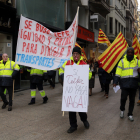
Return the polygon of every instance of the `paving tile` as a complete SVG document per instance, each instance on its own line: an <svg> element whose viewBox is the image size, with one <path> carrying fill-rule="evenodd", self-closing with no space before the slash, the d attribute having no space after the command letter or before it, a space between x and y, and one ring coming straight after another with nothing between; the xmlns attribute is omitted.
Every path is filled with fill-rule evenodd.
<svg viewBox="0 0 140 140"><path fill-rule="evenodd" d="M119 116L120 112L119 108L120 106L120 98L121 92L119 91L116 95L112 89L112 85L110 85L110 91L108 100L103 95L105 94L101 91L98 78L96 78L95 88L92 90L93 94L89 98L88 120L90 124L90 128L88 130L84 128L83 121L82 123L79 116L77 113L77 118L78 130L71 134L66 133L69 127L70 127L69 120L68 112L65 112L65 116L62 117L61 105L62 99L62 87L60 84L56 84L56 88L53 90L46 86L44 88L49 99L47 104L42 104L42 98L37 90L36 105L29 106L28 104L31 98L30 95L30 90L22 91L15 94L13 109L10 113L7 109L0 109L0 140L60 140L118 140L140 140L140 110L139 112L140 107L135 104L134 113L134 122L130 122L127 117L127 112L129 103L128 99L126 105L125 117L121 120ZM138 98L138 92L136 96L136 102ZM0 101L0 106L2 106L2 101Z"/></svg>

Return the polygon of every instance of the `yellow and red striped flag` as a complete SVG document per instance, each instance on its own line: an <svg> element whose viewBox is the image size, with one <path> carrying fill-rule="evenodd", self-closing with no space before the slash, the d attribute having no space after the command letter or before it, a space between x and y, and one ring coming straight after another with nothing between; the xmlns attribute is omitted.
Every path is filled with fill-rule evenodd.
<svg viewBox="0 0 140 140"><path fill-rule="evenodd" d="M128 45L122 33L120 32L114 41L105 51L102 55L98 57L99 61L102 62L102 67L106 72L110 73L120 59L125 52L128 46Z"/></svg>
<svg viewBox="0 0 140 140"><path fill-rule="evenodd" d="M134 54L138 57L136 58L140 59L140 45L137 38L136 33L133 40L132 46L134 49Z"/></svg>
<svg viewBox="0 0 140 140"><path fill-rule="evenodd" d="M98 42L99 43L106 43L108 47L111 45L111 44L108 38L105 34L101 29L99 29Z"/></svg>
<svg viewBox="0 0 140 140"><path fill-rule="evenodd" d="M87 61L86 53L85 52L84 48L83 48L77 43L75 43L75 48L76 46L79 47L81 50L81 56L83 57L84 61Z"/></svg>

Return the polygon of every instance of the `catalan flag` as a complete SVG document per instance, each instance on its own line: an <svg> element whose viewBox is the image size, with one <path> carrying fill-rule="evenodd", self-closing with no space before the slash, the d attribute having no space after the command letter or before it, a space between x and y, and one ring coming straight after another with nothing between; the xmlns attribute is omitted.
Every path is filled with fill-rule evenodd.
<svg viewBox="0 0 140 140"><path fill-rule="evenodd" d="M120 59L125 52L128 46L128 45L122 33L120 32L114 41L105 51L102 55L98 57L99 61L102 62L102 67L106 72L110 73Z"/></svg>
<svg viewBox="0 0 140 140"><path fill-rule="evenodd" d="M134 50L134 54L138 57L136 58L140 59L140 45L137 38L136 33L133 40L132 48L133 46Z"/></svg>
<svg viewBox="0 0 140 140"><path fill-rule="evenodd" d="M99 29L98 42L99 43L106 43L108 47L111 45L111 44L108 38L105 34L101 29Z"/></svg>
<svg viewBox="0 0 140 140"><path fill-rule="evenodd" d="M77 43L75 43L75 47L76 46L81 48L81 56L83 57L84 61L87 61L86 53L85 52L84 48L83 48Z"/></svg>

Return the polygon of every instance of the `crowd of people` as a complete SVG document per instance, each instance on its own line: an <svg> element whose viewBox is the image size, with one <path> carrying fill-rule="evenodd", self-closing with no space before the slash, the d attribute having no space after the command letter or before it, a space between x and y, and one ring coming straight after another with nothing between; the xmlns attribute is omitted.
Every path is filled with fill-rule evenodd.
<svg viewBox="0 0 140 140"><path fill-rule="evenodd" d="M126 53L118 63L114 69L109 73L107 73L102 67L102 63L99 61L94 60L96 59L91 59L86 62L84 61L81 55L81 49L78 47L74 47L72 53L72 57L67 61L63 64L61 68L59 68L59 81L63 87L63 85L65 68L66 65L71 65L75 64L80 65L85 65L89 64L89 78L89 91L89 96L93 95L92 94L92 88L94 88L95 84L95 74L98 73L100 83L101 87L101 92L105 92L104 96L107 98L109 97L109 86L111 82L112 79L113 81L113 87L120 85L121 90L120 109L120 118L124 117L125 106L127 98L128 95L129 97L129 102L128 117L130 121L134 121L133 114L136 93L139 84L140 62L136 57L134 54L134 49L131 47L128 48ZM7 54L5 53L1 56L0 67L0 95L2 99L3 102L2 109L5 109L8 104L8 111L12 111L12 104L13 86L13 82L20 68L14 61L10 61ZM48 81L53 89L54 87L55 89L55 82L56 70L50 71L37 69L28 67L27 71L30 72L30 82L31 96L31 100L28 105L32 105L35 104L36 91L36 87L38 87L38 89L41 95L43 100L43 104L47 102L48 98L44 90L43 89L43 81ZM76 112L69 112L69 117L70 127L67 131L68 133L72 133L76 130L78 125L77 126ZM79 114L80 118L84 125L86 129L88 129L90 125L87 119L87 114L84 112L79 112ZM8 102L5 94L5 90L7 90L9 95L9 102ZM140 104L140 100L137 102ZM140 99L140 95L139 98Z"/></svg>

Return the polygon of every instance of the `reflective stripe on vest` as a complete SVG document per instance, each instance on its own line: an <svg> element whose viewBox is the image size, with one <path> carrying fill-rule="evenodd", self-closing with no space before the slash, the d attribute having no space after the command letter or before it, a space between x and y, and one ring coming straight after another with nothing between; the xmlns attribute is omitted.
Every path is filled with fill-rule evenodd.
<svg viewBox="0 0 140 140"><path fill-rule="evenodd" d="M133 67L125 68L124 69L124 64L123 59L121 60L122 64L122 70L135 69L137 67L138 67L138 59L137 62L137 66ZM119 65L118 68L121 68Z"/></svg>
<svg viewBox="0 0 140 140"><path fill-rule="evenodd" d="M34 73L29 75L32 76L34 75L37 76L35 75L39 76L43 76L43 74L40 74Z"/></svg>
<svg viewBox="0 0 140 140"><path fill-rule="evenodd" d="M126 70L133 69L133 70L137 67L138 67L138 59L137 62L137 66L133 67L125 68L124 69L124 64L123 59L121 60L122 64L122 70ZM131 77L136 78L138 77L133 77L133 75L129 75L127 76L121 76L121 78L130 78ZM116 74L116 76L120 77L120 76ZM118 68L121 68L119 65Z"/></svg>

